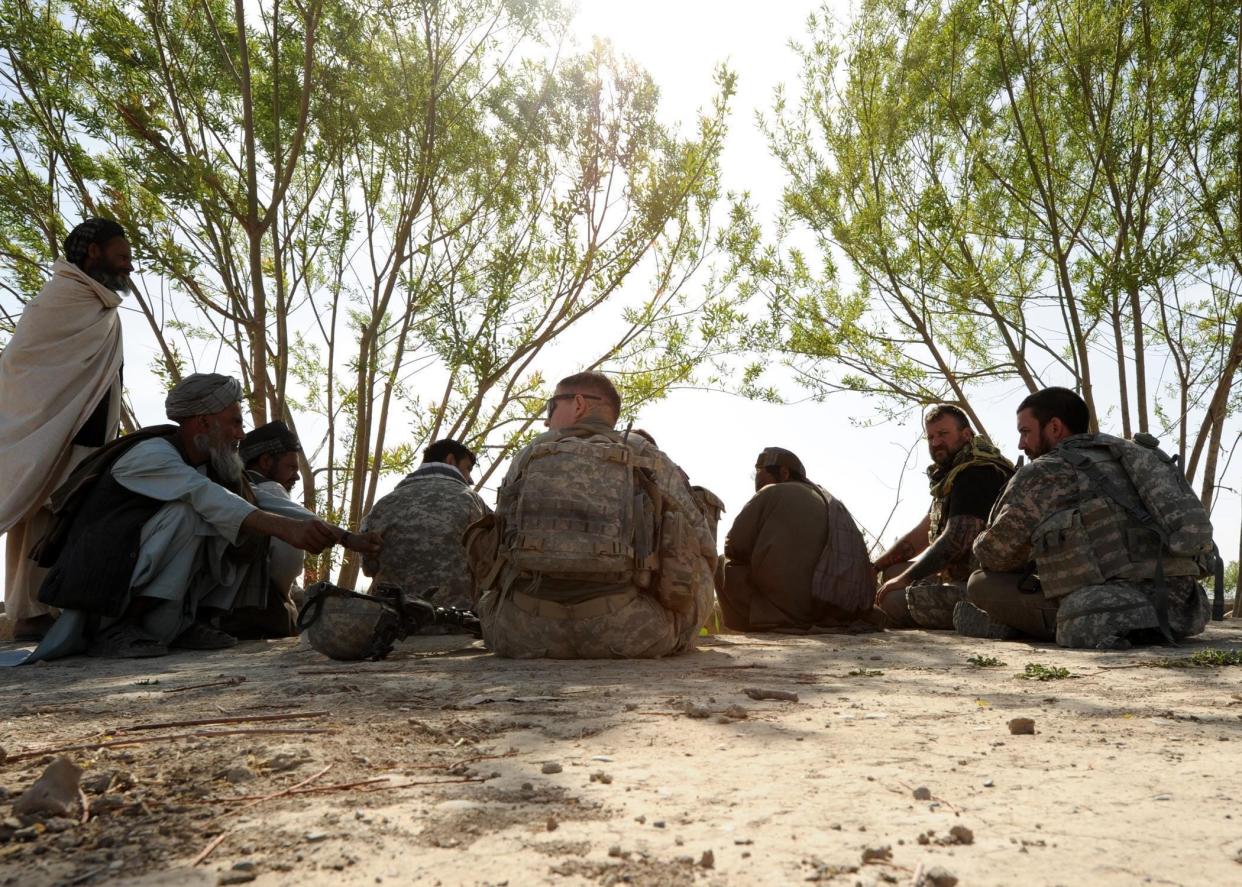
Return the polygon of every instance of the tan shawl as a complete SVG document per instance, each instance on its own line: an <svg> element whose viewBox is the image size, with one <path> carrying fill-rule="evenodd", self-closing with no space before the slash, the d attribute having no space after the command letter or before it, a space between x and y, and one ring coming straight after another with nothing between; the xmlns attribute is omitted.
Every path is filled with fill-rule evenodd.
<svg viewBox="0 0 1242 887"><path fill-rule="evenodd" d="M52 278L26 306L11 340L0 355L0 478L0 534L41 507L71 467L72 440L118 377L123 357L121 319L117 310L122 297L93 279L71 263L55 261ZM115 427L107 429L109 438L115 434Z"/></svg>

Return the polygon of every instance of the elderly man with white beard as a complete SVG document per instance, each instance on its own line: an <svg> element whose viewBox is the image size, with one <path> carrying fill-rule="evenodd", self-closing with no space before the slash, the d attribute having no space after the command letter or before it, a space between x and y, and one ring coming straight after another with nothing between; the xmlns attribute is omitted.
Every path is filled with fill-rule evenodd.
<svg viewBox="0 0 1242 887"><path fill-rule="evenodd" d="M107 657L146 657L166 654L170 649L218 649L234 645L236 639L208 623L211 617L245 606L260 606L268 591L267 546L271 537L315 554L336 543L371 555L383 546L379 534L352 534L312 516L289 500L249 485L236 447L244 435L238 381L219 374L193 374L175 386L166 397L166 413L177 425L148 428L119 440L87 459L52 498L55 523L37 553L40 563L51 569L39 592L41 600L64 611L30 660L47 659L78 652Z"/></svg>

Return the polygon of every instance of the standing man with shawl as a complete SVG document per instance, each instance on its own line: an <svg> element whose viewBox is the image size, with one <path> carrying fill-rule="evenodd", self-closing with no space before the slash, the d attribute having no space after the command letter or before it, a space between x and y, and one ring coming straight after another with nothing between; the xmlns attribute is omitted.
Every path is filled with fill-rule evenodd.
<svg viewBox="0 0 1242 887"><path fill-rule="evenodd" d="M0 357L0 478L0 533L6 534L5 612L18 640L41 638L53 621L51 609L36 598L44 573L29 556L51 520L46 504L54 491L82 459L117 436L121 406L122 328L118 310L133 270L130 245L122 227L112 219L90 218L73 229L64 242L64 257L54 262L52 278L25 307L14 334Z"/></svg>
<svg viewBox="0 0 1242 887"><path fill-rule="evenodd" d="M728 560L723 591L719 597L725 625L739 631L787 630L808 631L818 627L845 627L865 617L870 612L874 586L866 544L850 513L840 501L808 479L802 462L793 452L773 446L761 451L755 465L755 496L741 509L725 540L725 554Z"/></svg>

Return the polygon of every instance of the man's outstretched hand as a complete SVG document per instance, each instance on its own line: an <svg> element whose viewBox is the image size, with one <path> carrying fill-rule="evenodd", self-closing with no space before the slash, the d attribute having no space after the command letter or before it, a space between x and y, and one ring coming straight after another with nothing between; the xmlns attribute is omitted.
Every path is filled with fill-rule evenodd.
<svg viewBox="0 0 1242 887"><path fill-rule="evenodd" d="M350 533L340 529L342 535L338 540L339 544L347 548L361 553L365 555L376 555L382 551L384 539L381 533L376 531L365 533Z"/></svg>

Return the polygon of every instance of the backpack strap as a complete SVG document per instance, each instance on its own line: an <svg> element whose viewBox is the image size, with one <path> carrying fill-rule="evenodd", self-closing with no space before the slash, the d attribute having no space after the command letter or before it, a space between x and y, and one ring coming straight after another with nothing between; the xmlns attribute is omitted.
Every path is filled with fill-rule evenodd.
<svg viewBox="0 0 1242 887"><path fill-rule="evenodd" d="M1085 477L1092 488L1120 506L1143 527L1156 535L1161 544L1156 561L1156 571L1152 581L1154 594L1153 604L1156 612L1160 631L1167 643L1176 646L1168 621L1168 601L1169 591L1164 572L1164 558L1168 545L1168 532L1140 503L1136 504L1101 471L1095 461L1079 447L1063 447L1058 454ZM1110 455L1115 455L1110 445Z"/></svg>

